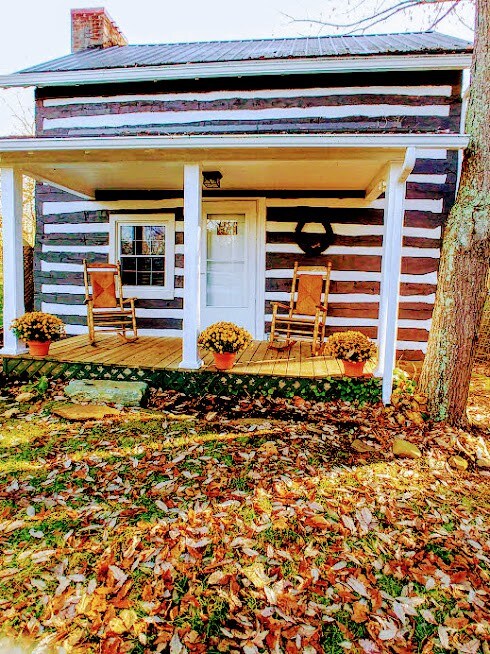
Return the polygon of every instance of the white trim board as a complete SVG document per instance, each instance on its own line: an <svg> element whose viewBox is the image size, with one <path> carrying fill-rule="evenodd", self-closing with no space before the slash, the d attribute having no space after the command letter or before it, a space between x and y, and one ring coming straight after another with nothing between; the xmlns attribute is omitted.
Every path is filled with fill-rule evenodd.
<svg viewBox="0 0 490 654"><path fill-rule="evenodd" d="M63 253L94 253L107 254L109 251L109 245L70 245L52 245L42 244L42 253L56 252Z"/></svg>
<svg viewBox="0 0 490 654"><path fill-rule="evenodd" d="M354 293L336 294L330 293L328 296L328 304L335 303L344 304L369 303L378 304L380 298L379 294L370 294ZM415 303L433 304L435 299L435 293L428 295L407 295L398 297L400 303ZM289 292L268 291L264 294L268 300L284 302L289 302L291 296Z"/></svg>
<svg viewBox="0 0 490 654"><path fill-rule="evenodd" d="M324 255L327 260L329 256L341 255L370 256L382 256L383 247L379 246L366 247L362 246L330 246ZM439 259L440 255L440 248L430 248L402 247L402 257L421 258L430 258ZM270 254L277 253L302 254L303 252L298 245L294 243L284 244L283 243L273 244L266 244L266 252Z"/></svg>
<svg viewBox="0 0 490 654"><path fill-rule="evenodd" d="M60 118L44 118L42 127L45 131L57 129L97 128L156 125L175 125L199 123L206 121L237 121L286 120L310 118L323 120L356 116L373 117L404 116L434 116L445 117L449 115L449 105L391 105L387 104L365 105L352 105L308 107L250 109L188 110L174 111L114 113L110 114L78 115Z"/></svg>
<svg viewBox="0 0 490 654"><path fill-rule="evenodd" d="M370 236L382 236L384 231L383 225L367 225L355 223L336 223L332 222L331 226L335 234L345 236L359 236L363 235ZM403 227L403 236L435 239L440 238L441 234L441 226L432 228ZM269 220L266 225L268 233L294 233L297 222L275 221ZM316 223L313 222L304 226L303 232L308 233L322 233L325 231Z"/></svg>
<svg viewBox="0 0 490 654"><path fill-rule="evenodd" d="M102 222L98 223L88 222L82 223L44 223L44 234L59 234L64 233L83 234L90 233L109 234L110 230L110 226L109 222ZM183 220L179 221L176 221L175 232L184 232ZM149 214L133 214L136 215L144 216L146 215L150 216L154 214L147 213ZM163 216L168 214L159 214Z"/></svg>
<svg viewBox="0 0 490 654"><path fill-rule="evenodd" d="M182 330L174 329L144 329L138 328L138 335L141 336L164 337L182 337ZM87 334L88 338L88 329L86 325L80 325L69 324L65 325L67 335L80 335Z"/></svg>
<svg viewBox="0 0 490 654"><path fill-rule="evenodd" d="M331 270L331 279L335 281L372 281L379 282L381 279L381 272L375 272L352 270L353 271L345 270L345 271ZM437 285L437 272L417 274L401 274L401 283L419 283ZM265 272L266 278L285 279L292 279L292 269L270 269Z"/></svg>
<svg viewBox="0 0 490 654"><path fill-rule="evenodd" d="M144 209L151 210L179 208L183 206L183 199L177 199L173 200L127 200L105 201L90 200L64 201L42 201L42 216L51 215L77 213L88 211L119 210L130 209Z"/></svg>
<svg viewBox="0 0 490 654"><path fill-rule="evenodd" d="M300 89L278 89L245 91L245 90L171 93L141 94L112 95L95 97L91 96L82 96L67 98L44 99L43 107L61 107L74 105L107 104L130 102L146 102L207 101L245 99L270 99L283 98L370 95L426 96L435 97L451 97L452 87L448 85L393 86L329 87L319 87Z"/></svg>
<svg viewBox="0 0 490 654"><path fill-rule="evenodd" d="M64 315L81 316L83 317L87 315L87 310L86 305L53 303L42 301L42 310L60 316ZM183 309L163 309L165 308L154 309L136 308L136 316L142 318L172 318L181 319L183 316Z"/></svg>
<svg viewBox="0 0 490 654"><path fill-rule="evenodd" d="M326 322L327 326L335 327L337 326L352 327L353 329L357 327L378 327L378 319L376 318L339 317L327 316ZM431 319L400 319L398 322L398 327L403 328L410 329L414 328L418 329L422 329L428 332L430 331ZM266 322L271 322L272 318L272 314L266 314L265 318Z"/></svg>
<svg viewBox="0 0 490 654"><path fill-rule="evenodd" d="M78 234L85 234L89 233L94 234L96 233L101 234L109 234L109 223L107 222L100 223L88 222L82 223L44 223L44 234L63 234L67 233Z"/></svg>
<svg viewBox="0 0 490 654"><path fill-rule="evenodd" d="M78 295L85 295L85 287L81 285L67 284L58 283L49 284L43 283L41 286L41 292L44 294L55 294ZM176 288L173 293L174 298L183 298L183 288Z"/></svg>

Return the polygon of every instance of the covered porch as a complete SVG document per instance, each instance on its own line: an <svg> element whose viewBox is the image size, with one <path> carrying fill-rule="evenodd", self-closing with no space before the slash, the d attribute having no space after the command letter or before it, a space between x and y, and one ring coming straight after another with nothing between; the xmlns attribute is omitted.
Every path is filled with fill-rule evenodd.
<svg viewBox="0 0 490 654"><path fill-rule="evenodd" d="M376 319L370 319L377 331L378 361L374 374L382 379L383 400L389 403L396 355L406 182L420 153L437 150L459 150L466 146L466 137L441 134L318 135L207 136L70 138L13 139L0 142L0 164L2 176L4 268L8 273L4 302L4 326L23 313L21 240L22 174L27 175L86 200L97 200L102 207L118 194L139 196L157 191L183 208L183 246L182 332L167 340L164 355L159 351L153 367L169 370L189 370L209 372L209 363L197 349L197 336L202 327L201 290L203 276L202 251L203 199L256 200L257 206L257 243L253 267L259 277L265 273L265 210L271 206L327 206L333 208L368 208L380 202L384 213L380 262L379 312ZM264 290L254 295L257 310L255 336L257 346L243 353L233 373L275 375L302 378L332 377L343 374L338 362L319 357L315 360L307 354L308 345L300 345L286 357L265 351L266 298ZM54 361L87 365L118 364L110 359L121 356L121 366L145 367L154 344L144 332L139 342L130 346L131 352L115 347L85 349L81 341L70 339L54 346ZM209 192L203 197L202 170L223 170L226 182L219 191ZM26 361L22 346L7 329L3 353ZM357 269L354 259L350 272L354 277ZM132 206L135 211L139 203L135 200Z"/></svg>

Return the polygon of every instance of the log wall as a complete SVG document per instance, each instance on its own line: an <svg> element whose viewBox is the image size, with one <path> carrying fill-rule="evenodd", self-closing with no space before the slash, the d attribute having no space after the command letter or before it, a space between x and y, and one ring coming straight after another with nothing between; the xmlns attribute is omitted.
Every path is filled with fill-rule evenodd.
<svg viewBox="0 0 490 654"><path fill-rule="evenodd" d="M459 132L461 116L461 73L457 71L405 72L398 73L368 73L358 74L274 77L233 80L198 80L187 82L154 83L149 93L149 85L134 84L61 89L38 89L36 96L36 129L39 136L66 136L247 133L342 133Z"/></svg>
<svg viewBox="0 0 490 654"><path fill-rule="evenodd" d="M143 84L84 87L76 89L38 89L36 93L36 133L42 137L110 135L244 133L304 133L459 132L461 116L461 74L456 71L439 71L435 73L360 74L156 83L150 89ZM61 316L67 324L69 333L85 332L86 312L83 303L82 259L106 260L109 252L109 212L132 210L142 212L174 211L176 218L175 296L173 300L142 299L138 303L138 319L141 330L159 330L162 335L181 335L183 307L183 210L160 201L158 190L148 194L111 192L109 199L87 202L43 184L37 187L38 224L35 257L36 306ZM382 243L383 201L381 197L367 209L337 209L331 219L336 240L324 255L309 260L295 243L294 229L301 216L297 207L278 207L270 199L266 224L265 329L269 322L271 300L286 300L294 261L311 264L330 259L333 265L329 318L329 331L358 328L374 338L377 332ZM398 350L407 358L420 358L425 351L437 280L437 270L443 225L454 198L457 170L457 154L444 151L430 151L418 160L408 181L404 231ZM247 195L267 196L267 192L250 190ZM181 198L181 190L175 189L173 197Z"/></svg>

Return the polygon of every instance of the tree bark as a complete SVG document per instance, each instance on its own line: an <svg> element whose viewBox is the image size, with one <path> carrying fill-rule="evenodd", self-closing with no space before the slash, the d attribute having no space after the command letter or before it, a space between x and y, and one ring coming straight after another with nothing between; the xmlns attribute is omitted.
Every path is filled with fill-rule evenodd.
<svg viewBox="0 0 490 654"><path fill-rule="evenodd" d="M428 397L428 409L432 418L461 426L466 425L466 406L479 329L486 295L486 282L490 258L490 0L477 0L475 27L475 43L472 63L470 92L465 130L470 137L469 147L465 150L457 199L450 213L444 232L435 304L427 351L420 380L420 388Z"/></svg>

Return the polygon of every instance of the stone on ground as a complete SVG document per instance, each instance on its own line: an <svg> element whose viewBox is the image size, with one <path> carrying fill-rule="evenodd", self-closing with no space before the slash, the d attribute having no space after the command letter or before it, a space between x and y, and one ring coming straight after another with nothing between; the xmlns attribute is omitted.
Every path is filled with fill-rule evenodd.
<svg viewBox="0 0 490 654"><path fill-rule="evenodd" d="M99 420L112 415L120 415L120 411L112 407L101 405L83 405L71 404L51 408L51 413L65 419L76 421Z"/></svg>
<svg viewBox="0 0 490 654"><path fill-rule="evenodd" d="M409 442L402 439L395 439L393 445L393 453L397 456L407 458L416 459L421 458L422 454L419 448L415 445Z"/></svg>
<svg viewBox="0 0 490 654"><path fill-rule="evenodd" d="M466 471L468 467L468 462L463 457L456 455L454 455L450 457L448 461L450 466L460 471Z"/></svg>
<svg viewBox="0 0 490 654"><path fill-rule="evenodd" d="M64 390L65 394L74 402L110 403L125 406L140 406L146 397L148 389L148 385L144 382L134 382L103 380L80 379L71 381Z"/></svg>

